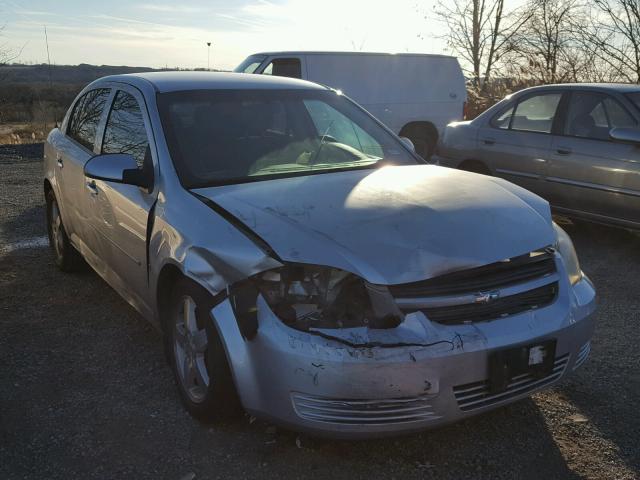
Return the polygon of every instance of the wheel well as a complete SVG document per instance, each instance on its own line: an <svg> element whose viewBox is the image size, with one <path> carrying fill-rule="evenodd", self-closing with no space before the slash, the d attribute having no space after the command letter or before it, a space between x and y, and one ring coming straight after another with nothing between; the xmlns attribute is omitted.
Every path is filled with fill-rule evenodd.
<svg viewBox="0 0 640 480"><path fill-rule="evenodd" d="M157 302L160 325L164 333L166 324L165 315L168 309L171 291L176 281L183 276L182 272L174 265L168 264L162 268L158 278L156 293Z"/></svg>
<svg viewBox="0 0 640 480"><path fill-rule="evenodd" d="M52 189L52 186L49 180L45 178L44 183L44 190L45 198Z"/></svg>
<svg viewBox="0 0 640 480"><path fill-rule="evenodd" d="M424 158L427 159L433 154L438 140L438 132L436 128L431 122L425 121L416 121L405 124L400 131L399 135L410 139L414 144L416 152Z"/></svg>
<svg viewBox="0 0 640 480"><path fill-rule="evenodd" d="M487 165L483 162L478 160L472 159L467 159L459 164L458 169L487 175L491 175L491 171Z"/></svg>
<svg viewBox="0 0 640 480"><path fill-rule="evenodd" d="M431 122L425 121L415 121L408 123L401 128L399 135L404 136L411 138L412 136L422 138L428 138L432 139L435 143L438 139L438 131L436 127Z"/></svg>

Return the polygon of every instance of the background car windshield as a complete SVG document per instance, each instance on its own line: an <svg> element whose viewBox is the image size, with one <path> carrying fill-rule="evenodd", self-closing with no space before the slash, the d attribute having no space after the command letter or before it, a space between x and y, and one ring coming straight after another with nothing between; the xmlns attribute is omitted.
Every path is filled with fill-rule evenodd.
<svg viewBox="0 0 640 480"><path fill-rule="evenodd" d="M171 155L183 185L190 187L246 182L282 176L303 175L340 169L373 168L383 164L413 164L418 163L398 140L368 115L345 98L331 91L291 90L245 91L197 91L168 93L159 95L160 112Z"/></svg>
<svg viewBox="0 0 640 480"><path fill-rule="evenodd" d="M267 57L263 55L252 55L247 58L239 65L234 69L234 72L239 73L254 73L257 69Z"/></svg>

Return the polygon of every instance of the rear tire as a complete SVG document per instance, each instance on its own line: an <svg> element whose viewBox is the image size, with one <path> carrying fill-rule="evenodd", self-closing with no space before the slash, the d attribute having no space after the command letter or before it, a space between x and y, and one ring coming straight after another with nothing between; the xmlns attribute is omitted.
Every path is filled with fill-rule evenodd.
<svg viewBox="0 0 640 480"><path fill-rule="evenodd" d="M237 417L242 411L223 344L209 314L211 305L209 293L190 279L180 278L173 287L166 317L165 334L166 348L181 399L187 410L192 416L203 422L210 423Z"/></svg>
<svg viewBox="0 0 640 480"><path fill-rule="evenodd" d="M65 229L55 195L53 191L49 190L46 194L47 220L47 229L50 246L54 255L55 262L59 269L65 272L74 272L82 269L85 264L80 254L70 242Z"/></svg>

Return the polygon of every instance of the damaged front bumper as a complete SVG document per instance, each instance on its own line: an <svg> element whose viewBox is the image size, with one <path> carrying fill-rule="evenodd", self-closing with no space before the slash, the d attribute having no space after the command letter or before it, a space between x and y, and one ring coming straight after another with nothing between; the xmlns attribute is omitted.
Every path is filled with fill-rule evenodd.
<svg viewBox="0 0 640 480"><path fill-rule="evenodd" d="M212 309L212 318L223 341L242 404L249 413L298 430L331 437L366 437L415 431L455 421L519 399L559 381L582 363L588 355L594 326L592 315L595 308L595 291L588 277L571 286L567 280L560 282L557 300L546 307L490 321L458 325L443 325L430 322L421 311L408 314L398 329L410 328L411 338L415 338L417 324L424 326L424 345L404 345L354 346L346 342L291 328L283 324L273 313L262 297L258 297L258 332L251 341L243 338L229 300L224 300ZM490 353L515 346L536 344L549 340L555 340L555 355L553 367L544 377L522 374L511 378L506 388L497 393L491 392L488 385Z"/></svg>

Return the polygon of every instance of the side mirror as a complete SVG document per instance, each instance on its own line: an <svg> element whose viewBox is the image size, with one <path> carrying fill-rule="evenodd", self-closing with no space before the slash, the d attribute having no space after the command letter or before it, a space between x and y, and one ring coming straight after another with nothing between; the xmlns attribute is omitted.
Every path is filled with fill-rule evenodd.
<svg viewBox="0 0 640 480"><path fill-rule="evenodd" d="M86 177L94 179L117 183L132 185L144 188L148 190L152 189L152 181L143 169L139 169L137 163L131 154L103 154L92 157L84 166L84 173Z"/></svg>
<svg viewBox="0 0 640 480"><path fill-rule="evenodd" d="M640 144L640 130L635 128L628 128L618 127L610 130L609 135L611 139L615 141L629 143Z"/></svg>
<svg viewBox="0 0 640 480"><path fill-rule="evenodd" d="M412 141L408 138L403 136L400 137L400 139L409 149L415 153L416 152L415 147L415 146Z"/></svg>

